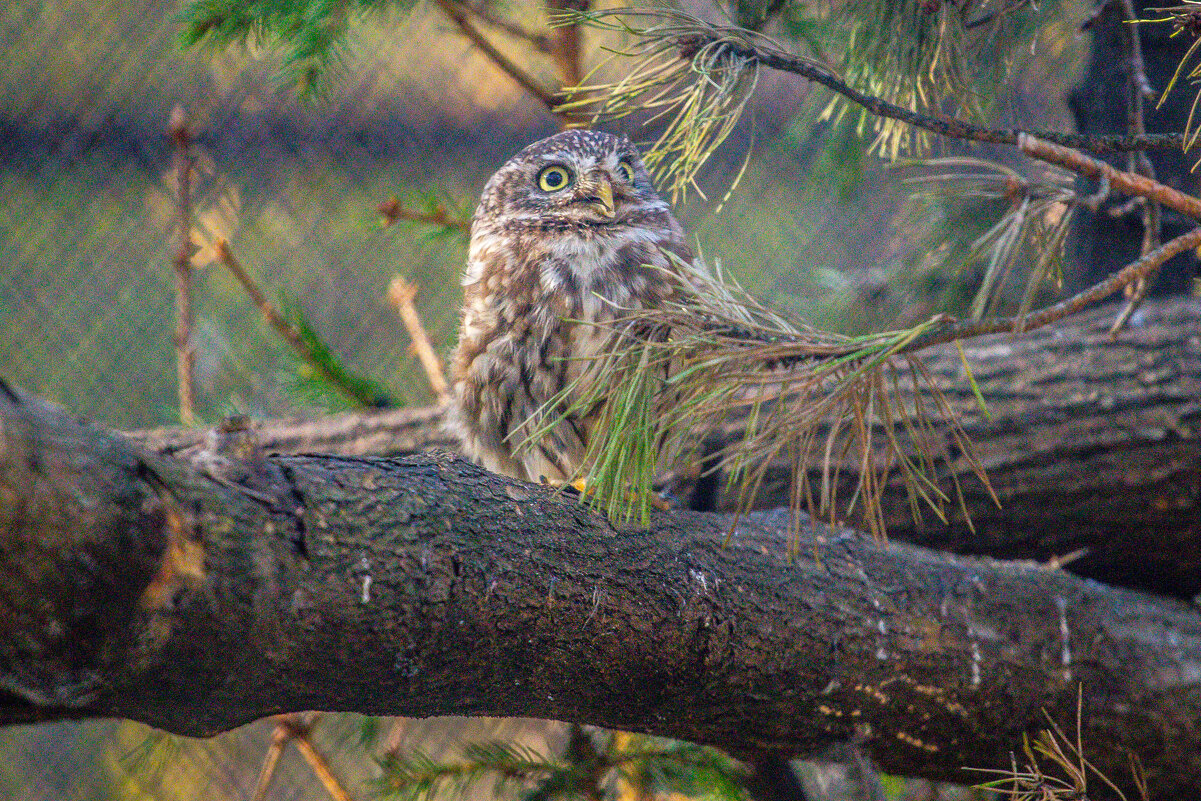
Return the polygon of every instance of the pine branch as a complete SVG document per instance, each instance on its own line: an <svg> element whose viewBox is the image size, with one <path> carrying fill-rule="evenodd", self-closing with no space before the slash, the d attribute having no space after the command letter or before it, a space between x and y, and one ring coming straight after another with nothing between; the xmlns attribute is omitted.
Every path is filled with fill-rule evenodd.
<svg viewBox="0 0 1201 801"><path fill-rule="evenodd" d="M461 32L481 50L494 64L546 107L550 111L567 120L568 117L557 111L561 98L553 91L545 87L525 70L501 52L474 26L469 18L470 9L455 0L435 0L436 5L454 22Z"/></svg>
<svg viewBox="0 0 1201 801"><path fill-rule="evenodd" d="M1159 269L1169 259L1181 253L1201 246L1201 226L1171 240L1155 250L1141 257L1107 279L1092 286L1071 297L1023 318L1012 317L967 321L958 321L948 318L939 319L905 348L904 352L912 352L938 344L996 333L1015 333L1029 331L1062 319L1109 298L1127 286Z"/></svg>
<svg viewBox="0 0 1201 801"><path fill-rule="evenodd" d="M660 10L629 9L577 15L580 21L603 29L627 32L644 38L653 43L674 48L678 58L688 62L699 49L711 47L719 48L730 57L749 60L773 69L799 75L822 85L878 117L897 120L947 138L1002 144L1017 144L1019 134L1027 133L1047 141L1096 153L1123 152L1151 149L1181 148L1185 137L1179 133L1112 136L1095 136L1054 131L1027 131L1020 129L996 129L952 117L935 117L920 113L855 89L819 62L788 53L760 34L742 29L711 25L685 13ZM627 20L666 20L662 24L637 26Z"/></svg>
<svg viewBox="0 0 1201 801"><path fill-rule="evenodd" d="M1068 147L1059 146L1030 134L1023 134L1015 141L1023 152L1035 158L1070 169L1086 177L1103 180L1111 190L1115 188L1128 194L1147 198L1190 217L1201 220L1201 201L1153 179L1136 173L1120 171L1105 162L1090 157Z"/></svg>
<svg viewBox="0 0 1201 801"><path fill-rule="evenodd" d="M312 332L291 323L269 301L256 282L232 253L226 240L219 239L210 245L215 258L227 268L243 287L249 297L268 322L300 358L320 375L343 396L357 406L369 408L394 405L374 382L351 375L337 364L328 350L315 336Z"/></svg>

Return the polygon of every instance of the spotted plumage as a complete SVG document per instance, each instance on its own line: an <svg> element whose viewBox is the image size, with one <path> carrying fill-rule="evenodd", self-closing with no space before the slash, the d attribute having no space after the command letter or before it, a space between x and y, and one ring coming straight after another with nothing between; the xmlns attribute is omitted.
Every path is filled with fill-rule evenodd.
<svg viewBox="0 0 1201 801"><path fill-rule="evenodd" d="M494 472L522 479L574 480L581 471L596 414L585 412L564 418L541 439L520 447L546 414L561 414L545 406L565 387L581 388L578 379L605 380L587 372L597 356L613 345L611 329L604 326L627 310L659 308L676 290L662 271L673 269L670 254L690 260L681 226L655 191L638 152L626 137L585 130L568 130L531 144L506 163L486 184L472 224L459 343L452 362L453 396L451 423L469 455Z"/></svg>

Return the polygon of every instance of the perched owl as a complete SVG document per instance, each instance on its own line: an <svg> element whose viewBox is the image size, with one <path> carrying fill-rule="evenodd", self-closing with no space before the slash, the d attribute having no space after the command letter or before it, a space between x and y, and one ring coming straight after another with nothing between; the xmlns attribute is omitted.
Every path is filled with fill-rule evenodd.
<svg viewBox="0 0 1201 801"><path fill-rule="evenodd" d="M691 259L681 227L656 191L638 153L626 137L585 130L568 130L531 144L506 163L487 183L473 220L459 342L452 363L453 397L451 423L470 456L494 472L526 480L570 481L580 474L596 416L594 411L565 417L538 441L521 446L547 415L558 417L564 409L547 409L548 402L567 386L579 387L577 380L614 341L610 323L630 309L658 309L678 290L670 278L673 266L669 253L686 261Z"/></svg>

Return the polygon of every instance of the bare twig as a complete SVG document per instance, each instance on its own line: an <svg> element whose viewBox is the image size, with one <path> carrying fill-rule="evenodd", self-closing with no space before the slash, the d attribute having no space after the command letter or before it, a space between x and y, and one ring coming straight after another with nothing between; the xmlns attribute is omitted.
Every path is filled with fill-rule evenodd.
<svg viewBox="0 0 1201 801"><path fill-rule="evenodd" d="M1201 219L1201 200L1185 194L1145 176L1118 170L1106 163L1069 148L1056 145L1029 134L1021 134L1017 141L1019 148L1029 156L1070 169L1082 175L1093 178L1105 178L1112 189L1153 200L1190 217Z"/></svg>
<svg viewBox="0 0 1201 801"><path fill-rule="evenodd" d="M391 226L400 220L456 229L466 232L470 232L471 220L455 216L444 206L440 204L434 207L431 212L419 212L404 206L397 198L393 197L377 206L379 213L383 216L385 225Z"/></svg>
<svg viewBox="0 0 1201 801"><path fill-rule="evenodd" d="M1127 303L1115 318L1109 330L1110 337L1115 338L1125 326L1129 320L1142 304L1160 269L1157 267L1145 276L1140 277L1132 284L1125 286L1125 293L1128 299ZM1158 242L1158 236L1154 237Z"/></svg>
<svg viewBox="0 0 1201 801"><path fill-rule="evenodd" d="M258 285L232 253L226 240L218 239L212 246L216 260L220 261L240 283L268 322L292 348L298 356L317 371L344 396L359 406L369 407L376 404L376 399L365 397L334 374L305 341L298 329L287 320L268 300Z"/></svg>
<svg viewBox="0 0 1201 801"><path fill-rule="evenodd" d="M266 753L257 779L252 801L264 801L271 782L278 766L279 759L287 742L292 736L289 728L280 721L278 721L273 731L271 742Z"/></svg>
<svg viewBox="0 0 1201 801"><path fill-rule="evenodd" d="M176 321L173 336L177 359L177 378L180 423L186 426L196 425L194 377L195 352L191 339L193 322L191 268L191 174L195 160L190 151L191 138L184 109L177 105L172 111L168 130L174 147L173 163L176 186L176 211L177 221L176 238L172 260L175 276L176 300Z"/></svg>
<svg viewBox="0 0 1201 801"><path fill-rule="evenodd" d="M472 10L452 0L435 0L438 7L453 21L463 34L475 44L493 63L538 100L549 110L569 122L569 116L554 110L563 100L556 93L543 86L523 69L496 48L472 23L468 16Z"/></svg>
<svg viewBox="0 0 1201 801"><path fill-rule="evenodd" d="M1155 97L1147 77L1141 47L1141 30L1132 0L1119 0L1124 17L1122 27L1128 52L1129 78L1127 85L1128 120L1127 133L1134 135L1146 134L1144 101ZM1149 253L1161 244L1160 231L1160 205L1152 199L1143 198L1140 205L1143 228L1142 254ZM1111 326L1110 335L1115 337L1141 304L1155 278L1154 274L1141 278L1125 288L1128 301ZM1155 169L1145 152L1129 153L1127 165L1129 171L1151 179L1155 178Z"/></svg>
<svg viewBox="0 0 1201 801"><path fill-rule="evenodd" d="M1019 136L1026 133L1051 142L1099 153L1151 149L1181 148L1184 135L1177 133L1136 136L1094 136L1053 131L1038 131L1026 132L1016 129L993 129L953 117L935 118L896 105L880 98L864 94L844 83L818 63L783 53L763 52L756 48L746 48L740 45L732 46L743 54L758 58L765 66L802 75L833 90L877 116L899 120L946 137L1001 144L1016 144Z"/></svg>
<svg viewBox="0 0 1201 801"><path fill-rule="evenodd" d="M1131 0L1120 0L1121 9L1125 17L1123 28L1128 34L1128 43L1130 70L1130 81L1135 91L1135 95L1141 99L1145 100L1154 98L1155 93L1148 80L1141 48L1141 29L1138 25L1139 21ZM1133 133L1145 133L1145 129L1140 123L1139 130ZM1141 116L1142 103L1138 107Z"/></svg>
<svg viewBox="0 0 1201 801"><path fill-rule="evenodd" d="M441 361L435 352L422 323L414 302L418 290L415 284L408 282L403 277L395 276L390 284L387 293L388 300L394 305L412 340L412 349L422 365L432 390L440 401L448 396L448 386Z"/></svg>
<svg viewBox="0 0 1201 801"><path fill-rule="evenodd" d="M290 722L297 716L290 716L288 725L292 728L292 735L297 748L334 801L352 801L352 798L333 773L328 761L312 742L310 734L317 717L299 721L295 724Z"/></svg>
<svg viewBox="0 0 1201 801"><path fill-rule="evenodd" d="M288 742L294 742L297 748L334 801L352 801L351 797L333 773L327 760L311 740L311 732L320 719L320 714L315 712L284 714L275 718L276 726L257 781L253 801L263 801L278 764L279 757Z"/></svg>

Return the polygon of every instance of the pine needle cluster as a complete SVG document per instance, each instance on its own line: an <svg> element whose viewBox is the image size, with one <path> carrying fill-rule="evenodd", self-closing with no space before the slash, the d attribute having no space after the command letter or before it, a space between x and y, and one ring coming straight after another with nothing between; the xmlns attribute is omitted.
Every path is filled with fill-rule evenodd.
<svg viewBox="0 0 1201 801"><path fill-rule="evenodd" d="M630 35L632 41L625 49L611 49L611 57L597 66L579 86L566 89L570 98L558 110L591 114L594 123L619 119L634 113L652 112L646 122L665 121L665 129L645 154L644 160L656 183L670 192L673 203L683 198L689 189L696 189L695 178L701 167L734 129L755 89L759 73L759 62L741 52L737 45L771 43L763 34L733 26L713 26L685 12L663 9L650 10L624 9L560 13L555 24L585 24L600 30ZM623 77L613 82L588 82L615 59L634 59L634 65L622 71Z"/></svg>
<svg viewBox="0 0 1201 801"><path fill-rule="evenodd" d="M649 520L653 481L665 465L694 460L700 433L725 430L734 420L742 431L720 450L712 469L724 471L739 510L751 509L771 465L782 461L792 467L791 506L839 519L858 510L869 529L880 538L886 533L880 498L890 474L898 472L908 490L914 516L927 508L946 521L949 503L962 499L946 447L949 440L987 487L987 481L967 439L922 361L908 350L941 319L937 317L909 329L855 337L822 332L773 313L700 261L678 262L662 278L679 286L674 300L650 312L625 312L610 328L613 346L584 375L545 407L546 428L533 431L525 442L532 445L563 415L599 414L586 463L591 502L616 521ZM847 497L839 497L841 475L849 467L857 477ZM950 495L940 487L944 476L955 486ZM809 467L821 466L816 482Z"/></svg>
<svg viewBox="0 0 1201 801"><path fill-rule="evenodd" d="M734 9L739 25L720 25L676 9L653 7L562 13L557 24L579 24L627 37L629 45L610 49L611 59L597 66L581 85L568 90L571 99L562 109L591 113L597 122L648 110L667 125L646 159L657 179L670 189L674 202L691 186L699 168L731 132L745 110L757 80L762 56L801 57L761 31L778 14L782 31L806 45L820 66L859 92L915 112L937 115L961 113L977 118L991 98L981 87L995 85L1012 64L1007 55L1034 30L1035 4L1018 1L985 11L974 3L937 0L855 0L817 9L776 2ZM875 133L869 150L894 161L905 155L922 156L930 147L930 133L898 119L878 115L835 94L824 107L821 118L854 118L860 134ZM616 81L589 81L615 59L632 59Z"/></svg>
<svg viewBox="0 0 1201 801"><path fill-rule="evenodd" d="M973 265L982 265L983 272L970 307L974 320L995 314L1011 293L1009 289L1023 274L1017 317L1026 317L1043 288L1062 288L1062 257L1074 210L1085 201L1077 197L1070 174L1047 168L1039 178L1028 178L1005 165L983 159L962 157L937 159L897 165L910 174L902 180L913 192L908 221L914 229L929 228L929 220L944 217L937 210L951 207L961 215L977 216L983 206L1001 209L990 226L963 247L955 247L956 233L941 225L932 235L944 244L929 251L918 272L958 273Z"/></svg>
<svg viewBox="0 0 1201 801"><path fill-rule="evenodd" d="M1044 710L1049 727L1023 738L1021 759L1012 753L1010 770L990 770L982 772L998 774L998 778L976 785L980 789L990 790L1011 801L1076 801L1101 796L1127 801L1128 797L1114 781L1086 758L1081 726L1082 702L1078 695L1075 737L1070 737L1056 721ZM1131 782L1140 801L1148 801L1146 777L1140 761L1132 754L1130 760ZM1090 781L1103 787L1100 792L1089 792Z"/></svg>
<svg viewBox="0 0 1201 801"><path fill-rule="evenodd" d="M436 760L420 751L394 752L380 760L382 773L377 785L381 797L393 801L442 801L449 797L462 797L486 786L496 798L516 795L522 801L554 801L558 799L587 799L672 797L710 801L746 801L744 766L714 749L682 742L625 733L586 729L573 725L563 754L552 756L511 743L489 742L466 744L456 759Z"/></svg>

